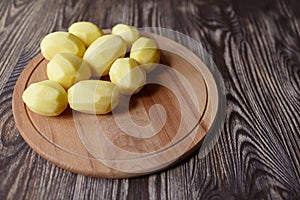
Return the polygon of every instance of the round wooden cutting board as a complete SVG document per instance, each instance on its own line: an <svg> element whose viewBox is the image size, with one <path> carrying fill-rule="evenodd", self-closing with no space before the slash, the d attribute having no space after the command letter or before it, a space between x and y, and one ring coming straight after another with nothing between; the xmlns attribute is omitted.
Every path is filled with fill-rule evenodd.
<svg viewBox="0 0 300 200"><path fill-rule="evenodd" d="M152 72L147 75L147 84L138 94L131 96L122 96L119 105L111 113L104 115L90 115L73 111L68 107L60 116L54 117L41 116L30 111L22 101L23 91L32 83L47 79L46 70L48 61L39 53L26 67L20 76L16 84L13 96L13 112L16 124L21 134L30 147L46 159L59 166L76 173L93 176L111 178L132 177L152 173L163 169L181 160L198 148L199 144L213 124L218 108L218 94L215 80L206 65L193 53L178 43L164 37L148 33L143 34L156 40L161 51L161 64Z"/></svg>

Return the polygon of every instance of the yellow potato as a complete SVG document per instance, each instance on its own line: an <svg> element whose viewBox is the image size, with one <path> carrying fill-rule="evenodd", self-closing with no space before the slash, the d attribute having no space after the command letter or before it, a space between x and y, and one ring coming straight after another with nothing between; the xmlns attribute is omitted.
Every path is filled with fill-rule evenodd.
<svg viewBox="0 0 300 200"><path fill-rule="evenodd" d="M146 72L150 72L154 70L157 66L157 63L159 63L160 57L160 52L155 41L152 39L144 37L141 37L135 41L132 46L130 54L130 58L131 58L135 59L142 68L146 70Z"/></svg>
<svg viewBox="0 0 300 200"><path fill-rule="evenodd" d="M47 60L51 60L57 53L61 53L65 52L67 53L71 53L80 57L82 57L86 49L84 44L79 38L74 35L70 33L64 32L53 32L44 37L42 41L41 42L40 46L42 54Z"/></svg>
<svg viewBox="0 0 300 200"><path fill-rule="evenodd" d="M112 65L109 74L111 81L116 84L119 88L120 93L129 95L130 94L134 94L138 92L146 83L146 72L138 66L138 64L134 59L130 58L118 58Z"/></svg>
<svg viewBox="0 0 300 200"><path fill-rule="evenodd" d="M96 25L90 22L83 21L81 22L76 22L71 25L68 30L68 32L73 34L79 38L83 41L86 47L90 46L93 42L101 36L104 35L103 31Z"/></svg>
<svg viewBox="0 0 300 200"><path fill-rule="evenodd" d="M115 60L120 57L124 57L126 52L126 44L125 42L120 36L116 35L109 34L107 35L102 36L92 43L86 51L84 55L83 59L88 62L91 67L92 73L95 76L101 76L108 75L110 67Z"/></svg>
<svg viewBox="0 0 300 200"><path fill-rule="evenodd" d="M116 24L112 29L112 34L119 35L123 38L126 43L127 48L130 48L135 41L139 38L139 32L136 27L131 26L123 24Z"/></svg>
<svg viewBox="0 0 300 200"><path fill-rule="evenodd" d="M47 65L47 75L49 79L57 82L62 85L65 89L67 89L73 85L76 82L83 80L89 79L91 76L91 71L89 66L88 63L81 58L75 55L68 53L59 53L54 56Z"/></svg>
<svg viewBox="0 0 300 200"><path fill-rule="evenodd" d="M43 81L31 84L24 92L22 96L23 101L27 105L29 109L38 114L46 116L56 116L62 113L66 108L68 104L67 94L63 87L59 84L54 81L48 80L44 80L46 81Z"/></svg>
<svg viewBox="0 0 300 200"><path fill-rule="evenodd" d="M120 95L117 87L114 83L106 81L98 80L84 80L86 81L81 81L72 86L68 91L68 100L70 107L74 110L85 113L94 114L105 114L111 112L114 107L118 104Z"/></svg>

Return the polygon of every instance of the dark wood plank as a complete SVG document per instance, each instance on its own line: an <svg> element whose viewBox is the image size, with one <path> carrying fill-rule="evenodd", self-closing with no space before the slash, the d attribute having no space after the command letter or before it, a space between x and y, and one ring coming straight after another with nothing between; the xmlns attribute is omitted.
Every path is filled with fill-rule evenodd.
<svg viewBox="0 0 300 200"><path fill-rule="evenodd" d="M211 198L230 199L300 199L300 181L300 115L300 23L299 1L294 0L258 1L217 0L159 1L118 0L106 1L56 1L56 3L44 0L35 1L5 0L0 2L0 155L0 199L92 199L96 198L113 199L207 199ZM205 158L201 153L195 154L185 161L172 168L153 175L132 179L101 179L77 175L61 169L46 161L31 150L23 140L15 126L11 110L11 98L14 85L23 68L39 50L39 42L45 34L55 30L65 30L73 21L90 20L103 27L108 28L119 22L131 24L139 27L154 26L169 28L182 32L201 42L207 51L211 54L221 73L224 80L227 100L226 109L226 117L217 143Z"/></svg>

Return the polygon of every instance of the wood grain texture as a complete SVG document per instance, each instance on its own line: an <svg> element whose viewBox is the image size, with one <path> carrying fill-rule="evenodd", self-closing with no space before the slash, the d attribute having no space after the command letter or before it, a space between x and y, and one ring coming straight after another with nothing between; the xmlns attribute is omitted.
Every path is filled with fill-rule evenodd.
<svg viewBox="0 0 300 200"><path fill-rule="evenodd" d="M300 199L300 121L300 21L299 0L281 0L249 1L228 0L146 1L130 0L94 1L90 0L66 1L60 0L55 3L44 0L33 1L5 0L0 2L0 160L0 199L164 199ZM30 149L19 134L13 119L11 105L13 88L18 77L24 67L39 51L39 42L44 35L55 30L65 30L73 21L90 20L103 27L107 28L119 22L131 24L139 27L156 26L174 29L190 36L201 43L212 56L224 79L227 102L226 107L226 117L217 143L205 158L197 153L177 166L154 175L131 179L101 179L77 175L61 169L44 160Z"/></svg>

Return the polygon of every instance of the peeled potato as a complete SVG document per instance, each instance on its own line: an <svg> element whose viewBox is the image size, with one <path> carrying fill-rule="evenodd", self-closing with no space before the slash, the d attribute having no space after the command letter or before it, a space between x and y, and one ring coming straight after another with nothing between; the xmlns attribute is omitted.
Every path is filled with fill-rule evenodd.
<svg viewBox="0 0 300 200"><path fill-rule="evenodd" d="M67 89L73 85L76 82L83 80L89 79L91 76L91 71L89 66L88 63L81 58L75 55L68 53L59 53L54 56L47 65L47 75L49 79L57 82L62 85L65 89Z"/></svg>
<svg viewBox="0 0 300 200"><path fill-rule="evenodd" d="M120 93L125 94L134 94L138 92L146 83L146 74L144 70L139 67L137 62L134 59L130 58L119 58L113 63L109 73L110 78L112 82L116 84L119 88Z"/></svg>
<svg viewBox="0 0 300 200"><path fill-rule="evenodd" d="M68 30L68 32L73 34L79 38L83 41L86 47L90 46L93 42L101 36L104 35L103 31L96 25L90 22L87 22L83 21L81 22L76 22L71 25Z"/></svg>
<svg viewBox="0 0 300 200"><path fill-rule="evenodd" d="M28 106L30 110L38 114L46 116L56 116L62 113L66 108L68 104L67 94L63 87L59 84L54 81L48 80L44 80L46 81L43 81L31 84L24 92L22 96L24 103Z"/></svg>
<svg viewBox="0 0 300 200"><path fill-rule="evenodd" d="M51 60L56 54L65 52L67 53L71 53L80 57L82 57L86 49L84 44L79 38L74 35L70 33L64 32L53 32L44 37L40 44L41 50L42 55L48 60Z"/></svg>
<svg viewBox="0 0 300 200"><path fill-rule="evenodd" d="M135 59L142 68L146 70L146 72L150 72L152 71L157 67L157 63L159 63L160 57L160 52L155 41L152 39L144 37L141 37L135 41L132 46L130 53L130 58L131 58Z"/></svg>
<svg viewBox="0 0 300 200"><path fill-rule="evenodd" d="M118 104L120 95L117 87L114 83L106 81L98 80L84 80L86 81L81 81L72 86L68 91L68 100L70 107L74 110L85 113L94 114L105 114L111 112L116 105Z"/></svg>
<svg viewBox="0 0 300 200"><path fill-rule="evenodd" d="M101 76L108 75L110 67L115 60L120 57L124 57L126 52L126 44L125 42L120 36L116 35L109 34L107 35L102 36L92 43L86 51L83 58L85 60L89 63L91 67L92 73L95 76Z"/></svg>
<svg viewBox="0 0 300 200"><path fill-rule="evenodd" d="M119 35L123 38L126 43L127 48L130 48L135 41L139 38L139 32L136 27L131 26L123 24L116 24L112 29L112 34Z"/></svg>

